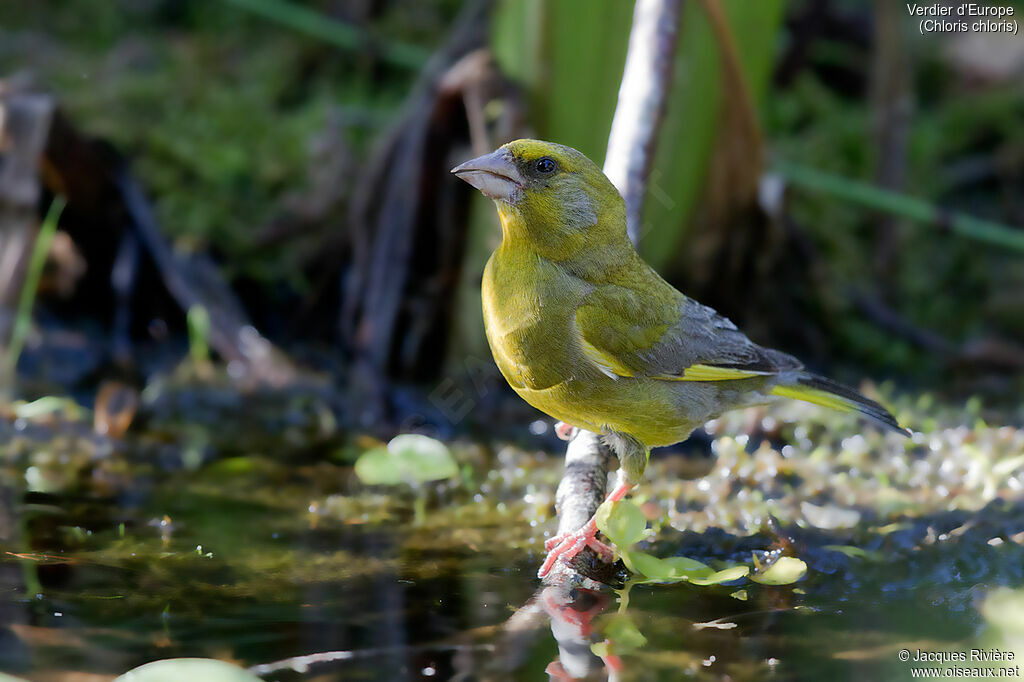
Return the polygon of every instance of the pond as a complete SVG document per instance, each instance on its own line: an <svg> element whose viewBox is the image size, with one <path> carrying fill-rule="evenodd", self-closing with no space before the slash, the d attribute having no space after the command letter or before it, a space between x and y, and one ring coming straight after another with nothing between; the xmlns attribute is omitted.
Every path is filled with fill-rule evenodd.
<svg viewBox="0 0 1024 682"><path fill-rule="evenodd" d="M781 552L805 560L808 574L794 584L768 587L743 578L713 586L633 584L598 591L542 588L535 574L554 523L552 504L562 461L548 440L516 444L449 441L460 473L446 482L419 486L364 486L352 471L354 455L373 445L367 438L342 433L311 396L249 401L245 410L229 399L197 409L191 392L176 402L144 396L141 425L119 440L95 435L89 413L68 407L0 420L4 459L0 522L0 671L33 680L107 680L148 661L178 657L209 657L232 662L268 680L614 680L911 679L914 667L929 666L946 677L992 665L1019 676L1018 659L970 662L971 648L990 658L1024 651L1024 542L1020 430L976 422L970 429L951 425L960 413L906 404L900 416L929 430L908 441L860 429L856 422L803 406L738 415L711 425L716 458L678 451L655 454L645 484L634 497L653 529L642 548L661 557L684 556L718 567ZM947 658L964 651L968 661L902 661L900 656Z"/></svg>

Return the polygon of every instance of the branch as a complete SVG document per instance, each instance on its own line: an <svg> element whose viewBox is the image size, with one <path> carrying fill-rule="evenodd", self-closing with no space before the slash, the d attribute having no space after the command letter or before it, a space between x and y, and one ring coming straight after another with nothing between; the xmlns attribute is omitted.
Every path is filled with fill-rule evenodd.
<svg viewBox="0 0 1024 682"><path fill-rule="evenodd" d="M635 4L633 22L622 80L607 149L604 171L623 195L626 205L627 229L633 244L638 242L643 200L672 75L682 0L638 0ZM568 446L565 459L565 472L556 494L556 506L559 517L559 533L576 531L591 518L605 497L608 473L614 455L597 434L581 430ZM600 580L600 562L594 563L594 553L588 548L579 554L570 567L560 563L549 573L546 582L592 584L595 579Z"/></svg>
<svg viewBox="0 0 1024 682"><path fill-rule="evenodd" d="M641 215L647 180L653 162L655 145L663 116L672 75L682 4L681 0L646 0L636 2L625 65L605 156L604 172L623 195L626 205L627 230L632 242L638 244Z"/></svg>

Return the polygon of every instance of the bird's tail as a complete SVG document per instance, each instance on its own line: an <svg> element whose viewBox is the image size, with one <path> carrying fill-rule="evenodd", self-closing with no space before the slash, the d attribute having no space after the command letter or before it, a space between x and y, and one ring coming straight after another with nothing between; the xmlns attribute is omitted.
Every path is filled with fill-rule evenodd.
<svg viewBox="0 0 1024 682"><path fill-rule="evenodd" d="M777 385L770 392L777 396L799 400L845 412L857 412L878 425L892 430L906 436L910 433L899 424L896 418L882 405L863 396L856 391L843 385L816 375L801 373L793 384Z"/></svg>

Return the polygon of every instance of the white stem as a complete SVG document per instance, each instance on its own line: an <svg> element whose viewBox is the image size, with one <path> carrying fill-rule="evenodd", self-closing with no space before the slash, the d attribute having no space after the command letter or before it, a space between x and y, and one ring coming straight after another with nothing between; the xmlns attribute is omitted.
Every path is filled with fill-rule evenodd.
<svg viewBox="0 0 1024 682"><path fill-rule="evenodd" d="M672 77L682 0L636 0L633 21L623 75L605 157L604 172L623 195L626 203L627 229L631 240L637 245L640 236L641 218L647 179L653 161L655 145Z"/></svg>

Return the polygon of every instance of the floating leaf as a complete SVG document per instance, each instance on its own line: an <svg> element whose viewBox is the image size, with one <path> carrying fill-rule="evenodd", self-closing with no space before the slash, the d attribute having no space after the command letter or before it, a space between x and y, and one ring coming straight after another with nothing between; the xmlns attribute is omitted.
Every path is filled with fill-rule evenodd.
<svg viewBox="0 0 1024 682"><path fill-rule="evenodd" d="M704 564L698 561L684 557L670 557L663 560L672 566L678 575L682 575L693 576L697 575L701 576L709 574L713 572L711 568Z"/></svg>
<svg viewBox="0 0 1024 682"><path fill-rule="evenodd" d="M420 483L451 478L458 475L458 467L447 446L437 440L417 434L404 434L396 437L384 448L378 447L363 453L356 462L355 469L357 475L363 483L370 485L396 485L402 483Z"/></svg>
<svg viewBox="0 0 1024 682"><path fill-rule="evenodd" d="M646 528L647 521L639 507L627 500L621 500L616 502L604 502L599 508L596 515L596 522L599 529L622 550L643 539Z"/></svg>
<svg viewBox="0 0 1024 682"><path fill-rule="evenodd" d="M805 562L797 558L791 557L781 557L764 571L750 576L751 580L766 585L786 585L795 582L803 577L807 571L807 566Z"/></svg>
<svg viewBox="0 0 1024 682"><path fill-rule="evenodd" d="M657 582L676 581L683 579L669 562L644 552L623 550L622 555L623 560L629 570Z"/></svg>
<svg viewBox="0 0 1024 682"><path fill-rule="evenodd" d="M260 678L245 670L229 663L219 660L196 658L180 658L155 661L136 668L116 678L113 682L180 682L184 680L201 680L205 682L260 682Z"/></svg>
<svg viewBox="0 0 1024 682"><path fill-rule="evenodd" d="M746 589L740 589L730 594L729 596L738 600L744 601L748 601L748 594Z"/></svg>
<svg viewBox="0 0 1024 682"><path fill-rule="evenodd" d="M691 583L702 586L718 584L733 581L748 575L749 571L749 567L744 565L738 565L714 572L709 575L702 577L693 577L688 579Z"/></svg>
<svg viewBox="0 0 1024 682"><path fill-rule="evenodd" d="M646 578L636 582L677 582L686 581L698 585L712 585L732 581L747 575L749 571L748 566L732 566L717 572L700 562L684 557L673 557L662 559L643 552L624 550L621 555L628 569Z"/></svg>

